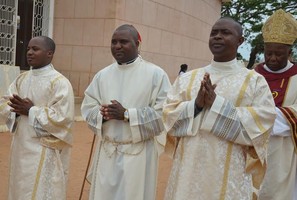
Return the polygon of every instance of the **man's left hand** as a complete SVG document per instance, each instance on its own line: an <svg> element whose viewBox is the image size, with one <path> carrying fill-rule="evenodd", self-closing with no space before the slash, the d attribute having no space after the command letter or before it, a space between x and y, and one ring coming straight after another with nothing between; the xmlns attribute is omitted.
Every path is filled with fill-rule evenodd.
<svg viewBox="0 0 297 200"><path fill-rule="evenodd" d="M122 120L124 119L124 113L126 109L117 101L115 100L111 100L111 104L109 104L104 106L104 112L100 112L103 113L104 119L109 120L111 119Z"/></svg>

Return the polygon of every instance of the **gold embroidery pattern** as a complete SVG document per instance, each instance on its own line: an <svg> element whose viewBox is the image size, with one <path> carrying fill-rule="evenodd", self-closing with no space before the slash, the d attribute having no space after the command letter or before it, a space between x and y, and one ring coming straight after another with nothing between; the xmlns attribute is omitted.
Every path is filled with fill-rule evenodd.
<svg viewBox="0 0 297 200"><path fill-rule="evenodd" d="M36 195L37 191L40 178L42 167L43 169L43 166L45 158L45 152L46 148L44 147L42 147L41 157L40 160L37 172L35 181L33 190L32 195L32 196L31 200L36 200Z"/></svg>
<svg viewBox="0 0 297 200"><path fill-rule="evenodd" d="M273 91L272 94L273 98L276 99L277 98L279 93L277 91Z"/></svg>
<svg viewBox="0 0 297 200"><path fill-rule="evenodd" d="M56 77L53 81L52 79L51 86L51 90L53 90L54 84L59 80L63 78L63 76L59 75L61 76Z"/></svg>
<svg viewBox="0 0 297 200"><path fill-rule="evenodd" d="M8 107L7 103L10 101L5 101L4 103L0 105L0 111L3 110L7 105Z"/></svg>
<svg viewBox="0 0 297 200"><path fill-rule="evenodd" d="M264 43L269 43L267 42L286 44L292 45L296 39L297 23L293 15L281 9L280 9L276 11L267 19L262 28L262 31Z"/></svg>
<svg viewBox="0 0 297 200"><path fill-rule="evenodd" d="M232 150L233 146L233 143L229 142L228 144L227 153L224 170L223 179L223 183L220 194L220 200L224 200L225 198L226 193L227 189L229 171L231 159ZM237 107L241 104L244 94L247 88L249 82L253 74L253 71L250 71L245 80L240 90L238 98L235 105Z"/></svg>
<svg viewBox="0 0 297 200"><path fill-rule="evenodd" d="M68 145L68 144L58 138L57 138L53 136L48 136L50 137L41 137L40 139L40 143L44 146L54 149L61 150Z"/></svg>
<svg viewBox="0 0 297 200"><path fill-rule="evenodd" d="M194 71L192 72L190 81L186 91L186 97L188 101L189 99L190 101L191 97L192 86L196 76L199 69L194 69L196 70L192 70ZM164 109L163 112L163 121L166 122L168 114L171 110L170 108L166 108L168 109ZM181 101L176 101L178 102L171 102L175 104L173 105L178 105Z"/></svg>
<svg viewBox="0 0 297 200"><path fill-rule="evenodd" d="M230 166L231 161L231 157L233 145L231 142L228 142L227 153L225 164L223 178L223 184L221 190L220 196L220 200L224 200L225 198L227 188L228 176L230 174L228 174Z"/></svg>
<svg viewBox="0 0 297 200"><path fill-rule="evenodd" d="M190 83L189 84L187 90L187 100L190 100L191 99L191 95L192 87L194 81L197 73L198 71L198 69L196 69L196 71L195 69L191 75Z"/></svg>
<svg viewBox="0 0 297 200"><path fill-rule="evenodd" d="M262 132L266 132L266 131L262 124L261 125L259 118L258 120L258 116L255 111L252 107L249 107L247 108L249 112L250 112L254 119L256 124L257 124L257 126L260 130Z"/></svg>
<svg viewBox="0 0 297 200"><path fill-rule="evenodd" d="M191 75L191 78L189 84L187 88L186 97L187 95L187 100L191 100L191 94L193 83L197 74L198 70L197 68L196 71L195 69ZM177 140L177 146L180 141L181 143L181 160L183 159L184 151L184 142L183 138L181 138L182 140L183 141Z"/></svg>
<svg viewBox="0 0 297 200"><path fill-rule="evenodd" d="M19 94L20 88L25 77L28 76L30 71L28 71L23 73L18 77L17 76L16 84L16 88Z"/></svg>
<svg viewBox="0 0 297 200"><path fill-rule="evenodd" d="M285 79L282 79L282 81L280 87L281 88L282 88L284 83Z"/></svg>
<svg viewBox="0 0 297 200"><path fill-rule="evenodd" d="M59 124L56 122L51 118L50 117L48 112L48 108L45 108L45 111L47 115L47 117L50 123L57 127L62 129L66 129L68 133L69 131L70 133L70 129L67 127L63 125Z"/></svg>

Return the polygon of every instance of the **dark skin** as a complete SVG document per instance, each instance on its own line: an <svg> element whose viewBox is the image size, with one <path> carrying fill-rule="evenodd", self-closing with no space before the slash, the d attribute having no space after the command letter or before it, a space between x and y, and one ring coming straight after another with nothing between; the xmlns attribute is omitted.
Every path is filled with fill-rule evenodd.
<svg viewBox="0 0 297 200"><path fill-rule="evenodd" d="M30 99L26 98L22 98L19 96L15 94L13 94L13 96L9 98L10 102L8 102L8 104L11 108L12 107L11 111L14 112L19 115L23 115L28 116L30 108L33 106L34 106L34 104Z"/></svg>
<svg viewBox="0 0 297 200"><path fill-rule="evenodd" d="M117 101L115 100L111 100L111 104L107 104L101 105L100 111L102 116L103 116L103 119L107 121L110 120L114 119L119 120L124 120L124 113L126 109Z"/></svg>
<svg viewBox="0 0 297 200"><path fill-rule="evenodd" d="M287 66L287 62L291 53L291 46L289 45L277 43L265 43L264 46L264 51L265 63L268 67L270 70L275 71L281 70Z"/></svg>
<svg viewBox="0 0 297 200"><path fill-rule="evenodd" d="M125 29L121 28L123 29L117 29L113 34L111 42L111 51L113 56L118 63L125 63L130 61L134 59L138 56L138 51L139 41L133 35L133 28L131 31L129 28Z"/></svg>
<svg viewBox="0 0 297 200"><path fill-rule="evenodd" d="M130 61L134 59L138 56L138 46L139 48L138 34L137 30L133 27L129 25L123 25L119 27L118 27L113 34L111 42L111 51L113 56L119 64L120 63L125 63ZM114 119L117 120L124 120L124 113L126 109L116 100L111 100L111 104L107 104L101 105L100 112L103 117L103 122Z"/></svg>
<svg viewBox="0 0 297 200"><path fill-rule="evenodd" d="M209 42L209 47L214 57L214 61L219 62L227 62L233 60L236 56L238 47L242 44L243 40L242 33L242 29L240 24L229 18L221 18L216 22L212 28L210 35ZM205 73L199 90L197 96L195 100L196 107L200 108L210 108L215 100L216 96L215 89L217 84L212 84L209 73Z"/></svg>
<svg viewBox="0 0 297 200"><path fill-rule="evenodd" d="M46 43L42 37L36 37L31 39L28 45L27 50L27 60L28 64L32 66L33 69L38 69L50 64L53 56L53 51L47 48L47 47ZM34 106L34 104L30 99L26 98L22 98L18 95L17 94L13 94L9 99L8 105L11 107L11 111L16 113L18 115L23 115L27 116L29 115L29 111L32 106Z"/></svg>
<svg viewBox="0 0 297 200"><path fill-rule="evenodd" d="M232 60L237 57L236 56L238 47L242 44L244 40L242 36L242 32L241 25L229 18L220 18L213 26L210 35L209 42L209 46L211 53L212 51L214 61L219 62L227 62Z"/></svg>
<svg viewBox="0 0 297 200"><path fill-rule="evenodd" d="M212 84L210 77L211 76L207 73L205 73L205 74L202 81L201 80L201 85L196 98L195 101L196 106L199 108L210 108L212 105L216 97L215 88L216 88L216 84Z"/></svg>

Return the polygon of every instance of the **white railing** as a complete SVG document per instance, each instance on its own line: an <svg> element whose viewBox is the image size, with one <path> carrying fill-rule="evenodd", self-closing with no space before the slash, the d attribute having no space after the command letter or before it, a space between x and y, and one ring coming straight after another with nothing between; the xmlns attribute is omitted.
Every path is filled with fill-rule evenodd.
<svg viewBox="0 0 297 200"><path fill-rule="evenodd" d="M15 65L16 47L16 42L17 20L17 0L0 0L0 53L0 64L7 65Z"/></svg>
<svg viewBox="0 0 297 200"><path fill-rule="evenodd" d="M11 66L15 65L17 35L16 37L19 21L18 23L18 14L17 10L18 6L18 0L0 0L0 64L7 65L11 65ZM54 0L33 0L33 8L32 31L32 37L37 36L43 35L47 36L52 37L53 27L53 18L54 4Z"/></svg>
<svg viewBox="0 0 297 200"><path fill-rule="evenodd" d="M49 36L49 30L50 12L50 0L34 0L33 9L32 29L32 36L38 36L42 35Z"/></svg>

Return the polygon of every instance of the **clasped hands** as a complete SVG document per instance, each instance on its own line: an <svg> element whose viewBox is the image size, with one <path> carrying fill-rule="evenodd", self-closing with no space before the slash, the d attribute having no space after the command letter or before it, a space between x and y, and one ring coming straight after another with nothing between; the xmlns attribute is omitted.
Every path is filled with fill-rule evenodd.
<svg viewBox="0 0 297 200"><path fill-rule="evenodd" d="M195 101L196 107L200 109L205 108L210 108L212 105L216 97L215 88L216 88L216 84L212 84L210 77L211 76L207 73L205 73L205 74L202 81L201 80L201 85L196 98Z"/></svg>
<svg viewBox="0 0 297 200"><path fill-rule="evenodd" d="M107 121L108 120L114 119L119 120L124 120L124 113L126 109L117 101L115 100L111 100L111 104L107 104L101 105L100 112L103 117L103 119Z"/></svg>
<svg viewBox="0 0 297 200"><path fill-rule="evenodd" d="M201 85L199 91L195 100L195 103L198 108L206 108L211 107L216 97L216 93L214 91L216 87L216 84L213 85L211 82L210 76L207 72L205 74L202 81L201 80ZM104 120L112 120L110 119L123 120L124 118L124 113L126 109L117 101L115 100L111 100L111 104L107 104L101 105L100 112L103 117Z"/></svg>
<svg viewBox="0 0 297 200"><path fill-rule="evenodd" d="M33 102L30 99L26 98L22 98L16 94L13 94L9 99L8 105L11 107L12 107L11 112L14 112L19 115L24 115L28 116L29 115L29 111L32 106L34 106Z"/></svg>

